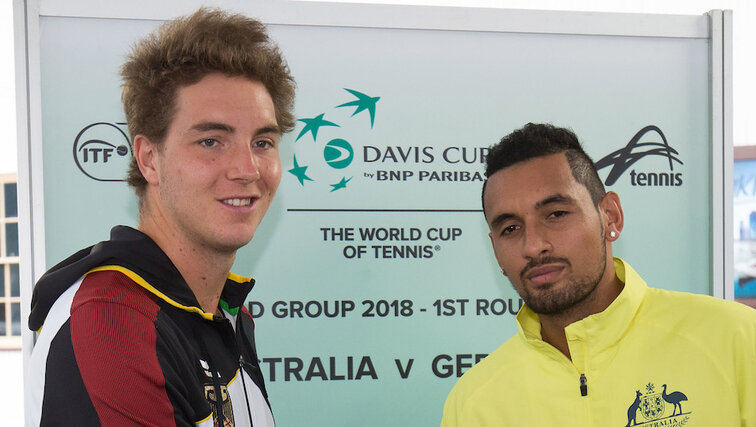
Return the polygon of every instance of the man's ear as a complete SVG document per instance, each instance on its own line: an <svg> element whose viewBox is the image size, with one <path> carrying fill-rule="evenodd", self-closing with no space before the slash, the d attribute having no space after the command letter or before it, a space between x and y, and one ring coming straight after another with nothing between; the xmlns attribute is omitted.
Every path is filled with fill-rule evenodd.
<svg viewBox="0 0 756 427"><path fill-rule="evenodd" d="M134 156L140 170L146 181L150 184L155 184L159 183L158 175L157 147L150 139L145 136L140 134L135 137L133 141Z"/></svg>
<svg viewBox="0 0 756 427"><path fill-rule="evenodd" d="M616 241L624 226L624 214L621 205L620 199L617 193L609 190L602 198L599 204L599 210L602 215L602 219L604 221L605 238L610 241Z"/></svg>

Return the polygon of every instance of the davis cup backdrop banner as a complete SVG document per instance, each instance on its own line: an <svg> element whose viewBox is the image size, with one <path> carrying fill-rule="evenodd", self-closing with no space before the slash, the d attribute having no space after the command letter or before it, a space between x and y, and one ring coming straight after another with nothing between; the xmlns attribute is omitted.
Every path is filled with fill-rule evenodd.
<svg viewBox="0 0 756 427"><path fill-rule="evenodd" d="M597 164L608 189L620 193L627 221L614 252L631 263L652 286L712 294L713 255L712 218L720 172L712 171L713 155L721 141L712 141L711 41L705 36L633 36L478 30L473 18L468 30L446 31L434 21L424 27L287 24L263 17L288 60L298 84L296 107L298 127L281 141L282 180L276 198L252 243L239 251L233 271L257 279L248 308L256 316L258 352L279 426L430 426L439 424L444 399L459 375L515 333L514 315L522 302L496 266L480 206L483 163L489 145L528 122L547 122L574 129ZM159 26L160 19L115 19L50 15L39 17L45 242L43 251L48 268L79 248L107 238L111 225L137 223L136 200L123 180L131 149L121 107L118 69L131 44ZM328 5L329 13L371 17L371 11L398 15L418 8ZM504 23L513 11L454 10L482 20L491 13ZM449 9L420 8L427 19L449 16ZM707 17L685 17L689 22L707 22ZM324 5L303 7L323 12Z"/></svg>

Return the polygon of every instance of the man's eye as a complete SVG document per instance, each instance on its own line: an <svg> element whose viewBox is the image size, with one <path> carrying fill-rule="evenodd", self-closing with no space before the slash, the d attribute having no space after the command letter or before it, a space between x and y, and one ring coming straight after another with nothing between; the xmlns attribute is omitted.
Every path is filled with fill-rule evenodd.
<svg viewBox="0 0 756 427"><path fill-rule="evenodd" d="M519 226L515 225L509 225L511 226L504 227L501 233L503 235L508 235L514 232L519 229Z"/></svg>
<svg viewBox="0 0 756 427"><path fill-rule="evenodd" d="M207 147L212 147L218 144L217 140L210 138L206 139L204 139L199 142L200 145Z"/></svg>
<svg viewBox="0 0 756 427"><path fill-rule="evenodd" d="M275 146L273 142L268 140L258 140L253 143L254 147L267 149L268 148L272 148Z"/></svg>
<svg viewBox="0 0 756 427"><path fill-rule="evenodd" d="M552 212L549 216L551 218L559 218L564 216L568 214L570 212L564 211L554 211L556 212Z"/></svg>

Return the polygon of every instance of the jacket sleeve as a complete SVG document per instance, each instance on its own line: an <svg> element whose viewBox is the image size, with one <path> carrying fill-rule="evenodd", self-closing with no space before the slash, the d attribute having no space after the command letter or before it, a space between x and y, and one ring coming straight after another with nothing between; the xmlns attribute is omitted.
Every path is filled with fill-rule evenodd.
<svg viewBox="0 0 756 427"><path fill-rule="evenodd" d="M115 272L99 272L92 274L85 279L71 307L70 335L73 351L84 386L101 423L108 426L133 425L155 425L166 426L175 425L174 408L168 396L165 379L157 356L156 347L157 334L155 324L159 308L145 292L123 275Z"/></svg>

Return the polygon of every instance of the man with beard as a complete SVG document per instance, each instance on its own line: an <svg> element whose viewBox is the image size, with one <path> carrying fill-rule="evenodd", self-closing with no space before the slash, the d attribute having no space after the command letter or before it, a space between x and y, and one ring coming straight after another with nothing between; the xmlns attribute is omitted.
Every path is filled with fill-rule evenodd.
<svg viewBox="0 0 756 427"><path fill-rule="evenodd" d="M525 302L517 317L519 333L462 376L446 400L442 426L617 426L656 422L660 425L756 426L756 311L743 305L705 296L649 288L627 262L612 256L612 243L620 237L625 219L618 194L605 191L593 163L571 131L544 124L529 124L502 139L488 154L482 201L494 253L502 271Z"/></svg>

